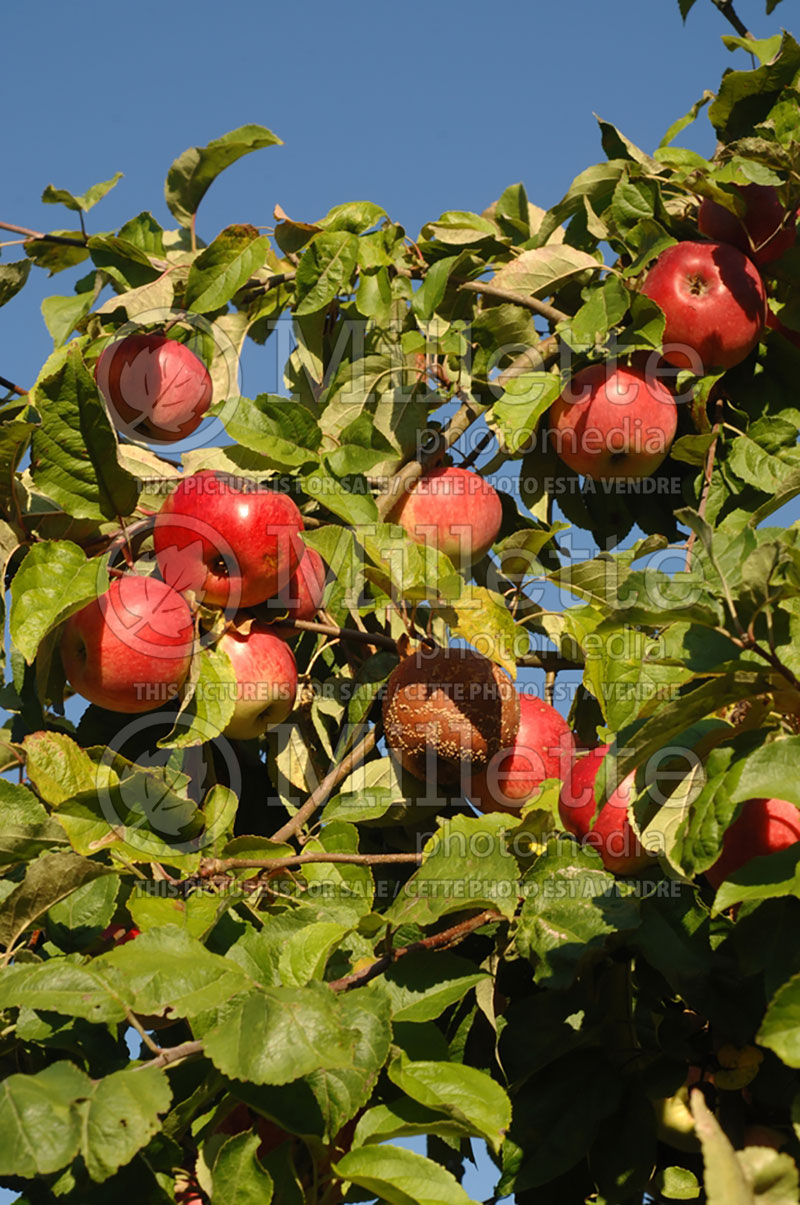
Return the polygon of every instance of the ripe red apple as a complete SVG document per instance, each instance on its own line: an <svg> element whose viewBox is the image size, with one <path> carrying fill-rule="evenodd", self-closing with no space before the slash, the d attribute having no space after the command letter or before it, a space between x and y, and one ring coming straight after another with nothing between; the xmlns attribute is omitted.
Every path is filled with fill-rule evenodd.
<svg viewBox="0 0 800 1205"><path fill-rule="evenodd" d="M470 798L483 811L517 812L546 778L567 778L575 753L575 742L569 726L557 710L535 696L520 694L520 725L514 744L494 756L486 769L474 778Z"/></svg>
<svg viewBox="0 0 800 1205"><path fill-rule="evenodd" d="M752 859L789 847L800 840L800 809L790 802L774 798L760 798L746 801L738 817L724 833L721 856L705 873L712 886L717 890L722 882Z"/></svg>
<svg viewBox="0 0 800 1205"><path fill-rule="evenodd" d="M775 188L769 185L750 184L743 186L735 186L736 191L745 202L746 207L742 218L710 198L704 198L699 207L697 221L699 231L716 242L731 244L746 254L758 265L764 265L776 259L794 244L797 216L786 211Z"/></svg>
<svg viewBox="0 0 800 1205"><path fill-rule="evenodd" d="M673 397L660 380L636 367L612 367L606 364L596 364L579 371L550 409L550 437L557 454L573 470L593 479L641 478L651 475L668 454L677 426L677 408Z"/></svg>
<svg viewBox="0 0 800 1205"><path fill-rule="evenodd" d="M502 505L496 490L476 472L456 467L445 467L432 470L420 477L400 499L390 514L390 520L402 526L410 538L420 544L427 544L444 554L456 565L469 565L483 557L497 537L502 521Z"/></svg>
<svg viewBox="0 0 800 1205"><path fill-rule="evenodd" d="M663 339L665 360L679 368L688 368L697 375L730 368L744 360L757 343L766 319L766 294L758 271L750 259L735 247L725 243L684 241L673 245L662 252L648 271L641 292L662 307L666 320Z"/></svg>
<svg viewBox="0 0 800 1205"><path fill-rule="evenodd" d="M104 929L100 936L100 940L106 942L112 942L116 945L122 945L134 939L140 935L140 930L134 927L128 928L124 925L120 924L111 924Z"/></svg>
<svg viewBox="0 0 800 1205"><path fill-rule="evenodd" d="M388 680L383 706L383 721L387 744L402 766L417 778L426 781L429 769L440 783L459 784L463 767L476 774L486 767L493 756L513 743L519 727L519 698L509 677L501 668L474 650L462 647L438 648L422 647L401 661Z"/></svg>
<svg viewBox="0 0 800 1205"><path fill-rule="evenodd" d="M200 600L213 606L251 607L275 595L291 579L305 552L299 533L303 528L302 516L291 498L250 480L206 470L185 477L164 502L155 521L154 544L159 570L166 581L179 591L193 590Z"/></svg>
<svg viewBox="0 0 800 1205"><path fill-rule="evenodd" d="M766 314L766 325L770 330L774 330L796 347L800 349L800 331L796 331L786 327L769 307Z"/></svg>
<svg viewBox="0 0 800 1205"><path fill-rule="evenodd" d="M277 617L292 620L312 620L321 606L325 588L327 575L325 564L321 557L314 549L306 548L300 564L285 587L281 588L275 597L267 602L268 609ZM287 628L287 633L296 636L296 633Z"/></svg>
<svg viewBox="0 0 800 1205"><path fill-rule="evenodd" d="M236 676L236 698L234 714L224 731L223 735L236 739L254 739L284 720L293 709L297 687L297 669L294 656L290 648L268 625L255 622L247 633L230 630L223 635L218 647L230 657Z"/></svg>
<svg viewBox="0 0 800 1205"><path fill-rule="evenodd" d="M66 677L74 689L91 702L113 711L137 713L153 709L176 697L188 674L193 649L194 629L192 615L185 599L165 583L153 577L126 575L113 581L107 592L74 614L66 621L61 640L61 656Z"/></svg>
<svg viewBox="0 0 800 1205"><path fill-rule="evenodd" d="M108 345L100 355L95 368L95 378L115 420L125 433L134 438L146 438L156 442L171 443L189 437L199 425L212 399L212 382L205 365L186 345L159 334L133 334Z"/></svg>
<svg viewBox="0 0 800 1205"><path fill-rule="evenodd" d="M597 806L594 794L594 784L601 763L611 746L605 744L576 759L559 798L559 815L566 831L579 838L582 844L595 848L600 855L606 870L622 875L637 873L649 863L651 856L641 845L628 820L627 811L635 776L633 772L624 778L603 804L593 824L593 819Z"/></svg>

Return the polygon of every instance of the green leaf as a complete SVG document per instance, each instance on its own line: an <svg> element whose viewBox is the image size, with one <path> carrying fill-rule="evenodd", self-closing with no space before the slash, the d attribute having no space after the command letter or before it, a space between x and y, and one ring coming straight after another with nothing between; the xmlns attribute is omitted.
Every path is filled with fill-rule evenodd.
<svg viewBox="0 0 800 1205"><path fill-rule="evenodd" d="M471 212L454 210L442 214L437 221L429 223L422 227L422 238L456 246L466 246L482 242L487 238L499 238L499 229L491 220Z"/></svg>
<svg viewBox="0 0 800 1205"><path fill-rule="evenodd" d="M78 245L66 244L53 242L48 239L30 239L23 244L25 253L37 266L49 269L50 275L77 265L88 258L89 252L85 244L85 237L80 230L53 230L50 234L75 240Z"/></svg>
<svg viewBox="0 0 800 1205"><path fill-rule="evenodd" d="M387 970L382 981L390 1001L394 1021L421 1023L436 1019L450 1005L466 998L471 989L488 978L486 972L477 971L469 961L449 952L421 952L408 954Z"/></svg>
<svg viewBox="0 0 800 1205"><path fill-rule="evenodd" d="M70 210L76 212L87 212L98 202L110 192L123 177L123 173L117 172L113 177L106 181L98 183L92 186L83 195L75 195L65 189L56 189L52 184L45 187L41 200L45 203L54 204L58 203L63 204Z"/></svg>
<svg viewBox="0 0 800 1205"><path fill-rule="evenodd" d="M691 1094L691 1109L695 1122L695 1130L701 1143L705 1168L704 1184L708 1205L753 1205L754 1200L742 1168L737 1160L735 1151L713 1114L709 1109L700 1090L696 1088Z"/></svg>
<svg viewBox="0 0 800 1205"><path fill-rule="evenodd" d="M786 450L780 455L773 455L766 451L752 439L745 435L735 439L730 448L727 459L727 463L733 472L745 482L766 493L772 495L784 489L789 479L800 471L800 456L794 449Z"/></svg>
<svg viewBox="0 0 800 1205"><path fill-rule="evenodd" d="M111 872L109 867L88 860L73 853L51 853L47 852L28 865L24 880L0 903L0 944L9 950L26 929L72 891L95 878Z"/></svg>
<svg viewBox="0 0 800 1205"><path fill-rule="evenodd" d="M512 457L521 455L530 441L532 434L537 430L540 420L562 391L562 383L559 375L547 372L533 372L509 380L501 396L497 399L487 417L490 426L501 434L503 447Z"/></svg>
<svg viewBox="0 0 800 1205"><path fill-rule="evenodd" d="M793 736L780 741L769 743L756 750L747 758L731 798L734 803L760 797L784 799L800 807L800 736Z"/></svg>
<svg viewBox="0 0 800 1205"><path fill-rule="evenodd" d="M343 1180L351 1182L390 1205L478 1205L466 1193L452 1174L440 1165L412 1151L387 1144L361 1147L349 1152L333 1166L334 1172Z"/></svg>
<svg viewBox="0 0 800 1205"><path fill-rule="evenodd" d="M93 291L87 291L74 296L51 296L42 301L41 308L43 316L56 348L61 347L79 323L91 310L94 297Z"/></svg>
<svg viewBox="0 0 800 1205"><path fill-rule="evenodd" d="M709 110L709 117L721 141L726 142L750 135L754 124L767 117L771 108L784 88L792 86L800 66L800 47L790 34L784 33L780 52L773 61L750 71L729 71L724 75L715 100Z"/></svg>
<svg viewBox="0 0 800 1205"><path fill-rule="evenodd" d="M28 551L12 583L11 592L10 627L11 638L28 663L32 664L39 646L46 635L73 613L103 593L108 588L108 574L103 558L89 559L82 549L68 541L41 541Z"/></svg>
<svg viewBox="0 0 800 1205"><path fill-rule="evenodd" d="M361 235L377 224L382 217L386 217L386 212L381 206L367 201L354 201L334 206L323 219L316 224L325 230L345 230L357 235Z"/></svg>
<svg viewBox="0 0 800 1205"><path fill-rule="evenodd" d="M450 275L459 260L458 255L437 260L428 268L423 282L412 298L412 308L414 312L421 321L426 322L431 319L444 297Z"/></svg>
<svg viewBox="0 0 800 1205"><path fill-rule="evenodd" d="M789 1067L800 1068L800 975L795 975L781 986L769 1002L756 1038L757 1043L771 1050Z"/></svg>
<svg viewBox="0 0 800 1205"><path fill-rule="evenodd" d="M554 292L556 285L579 273L599 270L604 266L592 256L565 244L543 246L525 251L500 269L490 281L493 286L527 297Z"/></svg>
<svg viewBox="0 0 800 1205"><path fill-rule="evenodd" d="M0 265L0 306L4 305L23 288L27 280L31 266L30 260L23 260Z"/></svg>
<svg viewBox="0 0 800 1205"><path fill-rule="evenodd" d="M198 257L191 266L187 283L184 304L188 311L203 314L225 306L246 281L264 264L269 248L269 239L265 236L260 237L254 227L246 225L232 225L225 228Z"/></svg>
<svg viewBox="0 0 800 1205"><path fill-rule="evenodd" d="M179 1017L192 1017L223 1005L232 997L250 987L250 980L232 961L210 952L184 929L173 923L141 934L135 940L115 948L95 959L91 966L126 995L135 1013Z"/></svg>
<svg viewBox="0 0 800 1205"><path fill-rule="evenodd" d="M338 946L349 929L341 923L321 921L306 924L283 943L279 959L279 982L287 986L301 987L316 979L322 979L330 955Z"/></svg>
<svg viewBox="0 0 800 1205"><path fill-rule="evenodd" d="M550 210L543 219L536 236L538 244L542 246L562 223L574 214L584 211L584 197L591 203L595 211L599 212L610 199L617 181L622 173L627 170L629 161L625 159L604 162L587 168L574 179L568 191L559 203Z"/></svg>
<svg viewBox="0 0 800 1205"><path fill-rule="evenodd" d="M4 1138L0 1151L0 1175L33 1178L52 1174L69 1164L78 1153L81 1145L82 1118L77 1103L78 1099L91 1093L91 1081L85 1073L69 1062L57 1062L34 1075L12 1074L5 1079L0 1087L0 1125Z"/></svg>
<svg viewBox="0 0 800 1205"><path fill-rule="evenodd" d="M379 1074L389 1054L392 1032L387 1001L369 988L361 988L347 993L339 999L339 1010L342 1023L349 1027L355 1037L347 1065L313 1072L306 1081L314 1094L325 1122L327 1135L332 1140L347 1122L368 1102L377 1083Z"/></svg>
<svg viewBox="0 0 800 1205"><path fill-rule="evenodd" d="M658 1173L654 1182L654 1186L659 1193L670 1201L675 1200L696 1200L700 1195L700 1187L694 1174L687 1169L676 1166L666 1168Z"/></svg>
<svg viewBox="0 0 800 1205"><path fill-rule="evenodd" d="M204 648L196 652L192 660L189 679L185 688L185 694L172 731L158 742L158 747L183 749L215 740L223 731L232 718L235 709L237 677L232 662L223 649Z"/></svg>
<svg viewBox="0 0 800 1205"><path fill-rule="evenodd" d="M104 1181L132 1159L136 1152L146 1146L161 1127L160 1116L169 1110L172 1095L167 1076L161 1068L143 1067L114 1072L94 1083L88 1099L82 1105L82 1135L81 1152L90 1176L96 1182Z"/></svg>
<svg viewBox="0 0 800 1205"><path fill-rule="evenodd" d="M80 947L99 935L109 925L113 918L121 882L118 876L111 874L92 880L75 890L48 910L47 917L48 933L63 945L65 940Z"/></svg>
<svg viewBox="0 0 800 1205"><path fill-rule="evenodd" d="M578 847L571 849L553 841L525 877L523 888L524 900L516 936L516 945L521 955L534 963L536 980L545 982L552 988L567 988L573 980L580 962L588 951L602 949L610 935L636 928L640 922L635 899L625 897L613 876L603 868L599 856L595 851Z"/></svg>
<svg viewBox="0 0 800 1205"><path fill-rule="evenodd" d="M137 245L119 236L109 235L99 235L88 238L87 246L95 266L110 276L121 292L145 286L159 279L163 272L163 265L156 266L152 262L148 254Z"/></svg>
<svg viewBox="0 0 800 1205"><path fill-rule="evenodd" d="M495 908L509 919L515 913L517 901L517 863L507 849L502 835L505 828L514 823L513 818L496 814L479 818L458 816L444 822L424 847L425 860L383 915L393 927L410 922L424 927L452 912L466 909Z"/></svg>
<svg viewBox="0 0 800 1205"><path fill-rule="evenodd" d="M41 731L26 736L23 742L26 759L27 774L41 798L55 807L82 791L92 790L97 787L100 773L96 764L83 749L64 733Z"/></svg>
<svg viewBox="0 0 800 1205"><path fill-rule="evenodd" d="M262 394L254 400L242 397L213 406L208 413L220 415L227 432L239 444L264 456L266 466L280 470L298 469L305 464L318 462L317 450L321 441L321 433L315 421L303 406L276 395Z"/></svg>
<svg viewBox="0 0 800 1205"><path fill-rule="evenodd" d="M257 1153L261 1140L257 1134L247 1132L235 1135L226 1140L219 1150L212 1169L212 1192L217 1199L229 1205L269 1205L273 1196L273 1182L271 1176L261 1165L257 1157Z"/></svg>
<svg viewBox="0 0 800 1205"><path fill-rule="evenodd" d="M341 292L349 293L351 289L351 279L356 267L358 255L358 238L346 231L331 231L315 235L305 250L297 270L296 281L296 303L295 312L298 316L312 314L324 309Z"/></svg>
<svg viewBox="0 0 800 1205"><path fill-rule="evenodd" d="M124 1000L93 964L81 966L65 958L53 958L42 964L17 965L6 968L0 982L0 1007L50 1011L66 1017L77 1017L96 1024L116 1024L122 1022L127 1016Z"/></svg>
<svg viewBox="0 0 800 1205"><path fill-rule="evenodd" d="M3 819L0 835L0 865L8 866L21 861L30 861L46 850L51 850L68 844L62 828L56 821L50 818L41 802L25 787L0 778L0 809Z"/></svg>
<svg viewBox="0 0 800 1205"><path fill-rule="evenodd" d="M497 1155L511 1121L511 1104L505 1091L486 1073L476 1068L451 1062L411 1061L402 1055L388 1067L389 1078L408 1096L429 1109L445 1113L462 1125L467 1132L485 1139Z"/></svg>
<svg viewBox="0 0 800 1205"><path fill-rule="evenodd" d="M230 1078L258 1084L284 1084L319 1070L349 1066L356 1035L344 1025L335 995L324 985L318 982L301 988L277 987L256 989L237 995L219 1010L215 1022L201 1034L206 1055L222 1073Z"/></svg>
<svg viewBox="0 0 800 1205"><path fill-rule="evenodd" d="M95 383L82 361L79 347L73 342L65 350L55 371L34 385L31 400L42 413L42 424L33 433L31 476L39 489L75 518L112 519L130 515L136 506L138 494L136 479L118 464L118 441Z"/></svg>
<svg viewBox="0 0 800 1205"><path fill-rule="evenodd" d="M375 500L364 478L358 477L352 479L353 490L348 489L345 484L334 477L323 469L316 469L302 478L303 489L328 510L352 526L375 524L379 518Z"/></svg>
<svg viewBox="0 0 800 1205"><path fill-rule="evenodd" d="M182 226L190 226L194 215L208 188L222 171L243 156L256 150L275 145L282 145L282 140L265 127L249 123L232 131L202 147L191 147L181 154L172 164L167 175L165 187L165 198L170 211Z"/></svg>
<svg viewBox="0 0 800 1205"><path fill-rule="evenodd" d="M454 603L442 609L442 616L451 629L452 635L462 638L515 677L517 657L529 649L529 635L516 624L502 596L486 588L468 584Z"/></svg>

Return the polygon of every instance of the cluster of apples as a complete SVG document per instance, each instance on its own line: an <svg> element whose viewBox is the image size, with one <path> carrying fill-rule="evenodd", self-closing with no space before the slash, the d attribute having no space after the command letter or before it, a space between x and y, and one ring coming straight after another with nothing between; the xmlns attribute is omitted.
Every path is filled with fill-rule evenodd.
<svg viewBox="0 0 800 1205"><path fill-rule="evenodd" d="M301 541L303 518L292 499L269 488L209 470L185 476L155 517L154 545L159 577L126 573L114 580L107 592L68 618L60 642L65 675L73 688L91 702L116 712L137 713L151 710L178 696L186 681L196 643L194 606L221 607L234 619L217 644L231 659L236 677L235 709L224 735L238 739L252 739L286 718L295 703L298 670L288 641L292 630L247 615L247 609L263 604L279 619L312 619L321 605L327 572L320 556Z"/></svg>
<svg viewBox="0 0 800 1205"><path fill-rule="evenodd" d="M564 830L598 852L606 869L617 875L639 874L655 857L642 846L627 816L634 789L635 772L630 773L597 804L594 790L599 769L611 746L606 744L580 753L568 724L556 709L532 694L518 693L506 672L471 648L422 647L402 660L389 679L383 706L383 722L388 747L403 769L421 781L434 781L446 788L464 787L472 803L484 812L517 813L547 779L560 779L559 814ZM788 847L800 839L800 810L790 802L777 799L747 800L735 822L725 832L720 857L705 874L714 889L750 860Z"/></svg>
<svg viewBox="0 0 800 1205"><path fill-rule="evenodd" d="M688 369L696 375L730 369L749 356L767 324L799 344L800 338L782 326L769 309L760 270L794 245L798 213L786 213L774 187L751 184L737 190L745 209L741 218L707 197L698 210L698 229L709 241L681 241L669 247L656 258L646 275L640 291L659 305L665 316L662 358L676 369ZM677 407L672 393L654 373L634 363L628 366L593 365L578 372L550 410L550 437L559 456L573 470L592 479L639 478L651 475L668 454L677 429Z"/></svg>

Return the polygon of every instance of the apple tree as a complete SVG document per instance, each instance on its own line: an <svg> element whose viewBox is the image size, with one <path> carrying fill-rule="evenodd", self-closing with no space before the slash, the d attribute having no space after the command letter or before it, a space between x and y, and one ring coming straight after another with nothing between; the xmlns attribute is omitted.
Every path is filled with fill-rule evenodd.
<svg viewBox="0 0 800 1205"><path fill-rule="evenodd" d="M602 161L580 171L564 198L545 212L514 183L484 212L447 211L412 236L376 203L347 201L321 217L276 212L273 228L236 224L202 239L197 209L218 173L280 139L249 124L178 156L165 178L170 229L143 211L112 232L94 232L94 210L117 177L79 195L48 185L43 199L68 210L52 232L23 231L23 259L0 261L0 303L10 302L35 268L76 281L41 305L54 347L34 382L14 383L13 346L0 366L0 531L7 633L1 740L0 1182L26 1202L267 1202L318 1205L371 1200L466 1205L465 1164L484 1146L497 1169L495 1195L523 1202L796 1202L800 1151L800 539L781 509L800 494L800 244L800 46L788 32L757 42L725 2L714 1L737 29L726 41L742 60L647 152L601 120ZM268 347L282 348L283 390L241 389L240 357L257 381ZM707 116L718 140L711 160L680 146L681 131Z"/></svg>

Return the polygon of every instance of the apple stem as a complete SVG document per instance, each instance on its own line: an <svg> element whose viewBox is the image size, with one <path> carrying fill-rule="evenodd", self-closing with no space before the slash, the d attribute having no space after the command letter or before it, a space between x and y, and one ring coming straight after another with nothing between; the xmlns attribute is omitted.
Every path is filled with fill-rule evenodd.
<svg viewBox="0 0 800 1205"><path fill-rule="evenodd" d="M709 447L706 459L704 481L698 511L699 517L704 518L708 498L713 474L717 445L722 425L718 420L713 427L713 440ZM686 556L684 568L684 572L688 572L691 568L693 548L697 535L696 531L691 531L686 544ZM718 398L718 405L722 401Z"/></svg>

